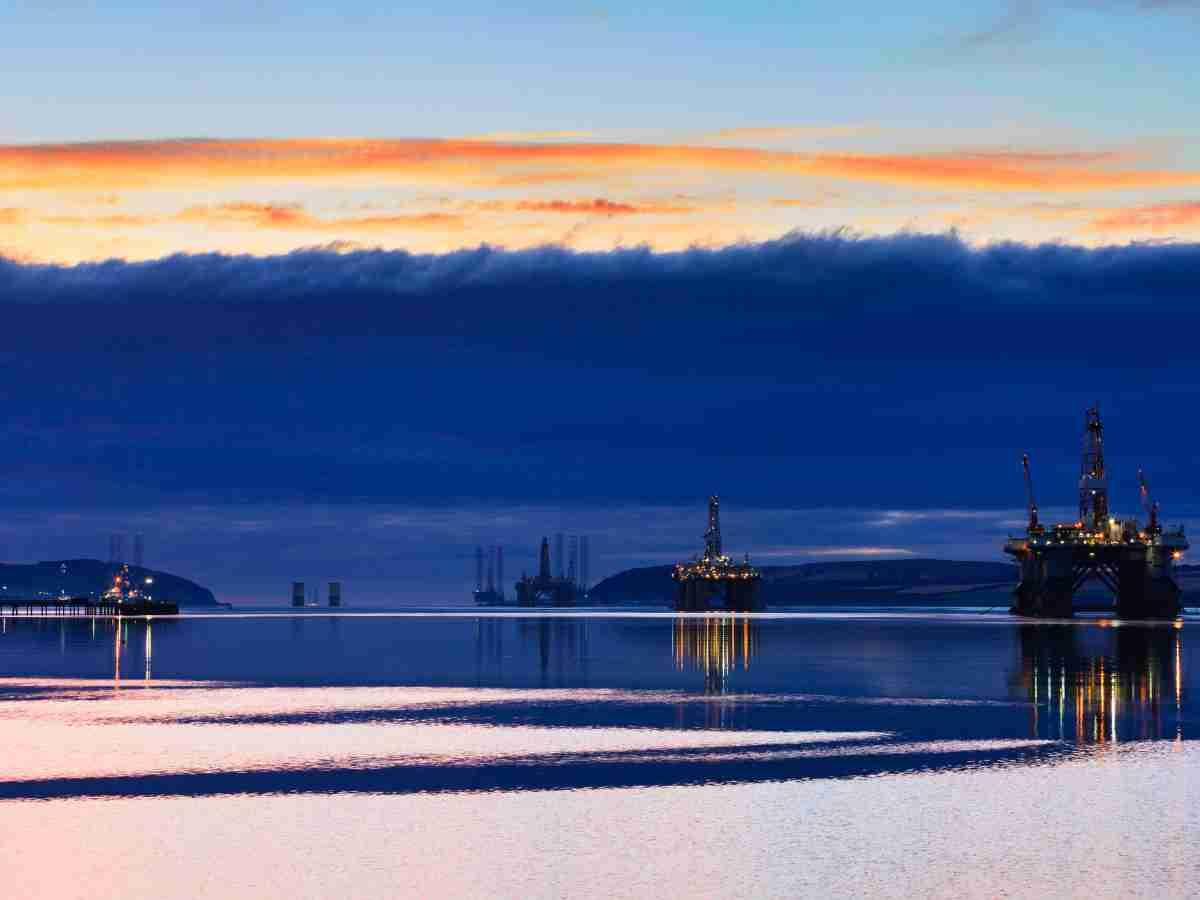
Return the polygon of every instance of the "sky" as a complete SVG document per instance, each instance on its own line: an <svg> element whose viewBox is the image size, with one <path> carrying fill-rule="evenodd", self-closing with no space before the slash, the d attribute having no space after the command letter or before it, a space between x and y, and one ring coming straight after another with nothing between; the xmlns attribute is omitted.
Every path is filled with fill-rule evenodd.
<svg viewBox="0 0 1200 900"><path fill-rule="evenodd" d="M1200 34L1200 3L1118 0L960 4L707 4L456 4L421 13L370 4L216 3L189 10L148 4L0 3L0 315L0 359L8 426L0 443L0 560L104 555L110 531L146 532L149 562L194 578L233 602L282 602L292 578L341 579L363 603L454 601L470 589L474 544L505 543L510 576L532 565L539 537L559 530L591 535L596 576L697 550L708 493L722 494L730 548L768 562L914 555L996 560L1004 534L1022 523L1021 451L1032 453L1040 506L1071 518L1083 407L1099 402L1108 422L1115 508L1137 511L1136 468L1145 466L1168 520L1200 516L1193 466L1200 164L1195 138L1199 84L1190 58Z"/></svg>

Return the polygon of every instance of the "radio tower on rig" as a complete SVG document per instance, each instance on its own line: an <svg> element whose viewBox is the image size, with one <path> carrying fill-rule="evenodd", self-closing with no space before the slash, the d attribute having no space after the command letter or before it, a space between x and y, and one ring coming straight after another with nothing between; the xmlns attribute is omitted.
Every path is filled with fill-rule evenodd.
<svg viewBox="0 0 1200 900"><path fill-rule="evenodd" d="M1103 428L1097 406L1085 411L1085 428L1081 466L1079 520L1082 525L1095 531L1106 530L1109 526L1109 512L1106 477L1103 453Z"/></svg>

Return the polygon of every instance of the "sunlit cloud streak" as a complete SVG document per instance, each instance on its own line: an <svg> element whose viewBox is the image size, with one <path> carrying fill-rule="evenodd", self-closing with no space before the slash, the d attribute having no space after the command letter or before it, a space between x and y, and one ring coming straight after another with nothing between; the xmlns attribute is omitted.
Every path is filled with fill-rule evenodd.
<svg viewBox="0 0 1200 900"><path fill-rule="evenodd" d="M189 207L173 217L173 221L199 223L210 225L248 225L262 229L297 230L315 232L362 232L367 231L422 228L448 229L463 226L463 216L437 212L324 219L311 215L297 205L285 205L242 203L233 203L212 207Z"/></svg>
<svg viewBox="0 0 1200 900"><path fill-rule="evenodd" d="M601 143L514 143L456 140L179 140L0 147L0 187L15 190L98 190L243 181L261 181L317 183L349 178L406 183L438 182L466 185L494 185L514 176L549 184L584 167L592 176L623 172L669 172L681 169L845 179L898 185L992 191L1018 190L1056 192L1200 185L1200 171L1129 167L1130 154L1117 152L943 152L918 154L810 153L702 146Z"/></svg>
<svg viewBox="0 0 1200 900"><path fill-rule="evenodd" d="M1091 229L1100 232L1111 232L1148 231L1156 233L1170 233L1182 230L1191 230L1200 225L1200 200L1174 203L1163 203L1110 211L1094 220L1090 225Z"/></svg>

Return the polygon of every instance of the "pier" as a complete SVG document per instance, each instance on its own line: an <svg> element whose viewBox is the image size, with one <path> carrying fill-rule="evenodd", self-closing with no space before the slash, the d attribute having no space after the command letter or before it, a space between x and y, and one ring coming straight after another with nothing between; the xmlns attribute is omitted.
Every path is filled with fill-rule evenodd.
<svg viewBox="0 0 1200 900"><path fill-rule="evenodd" d="M178 615L178 605L167 601L144 600L132 603L106 598L62 597L64 596L27 599L7 598L0 599L0 615L103 617Z"/></svg>

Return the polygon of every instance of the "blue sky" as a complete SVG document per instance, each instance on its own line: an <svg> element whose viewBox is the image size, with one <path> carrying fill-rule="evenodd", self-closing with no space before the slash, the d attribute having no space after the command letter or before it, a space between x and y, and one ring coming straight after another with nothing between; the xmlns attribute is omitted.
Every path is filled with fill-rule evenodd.
<svg viewBox="0 0 1200 900"><path fill-rule="evenodd" d="M1192 3L926 3L915 7L886 3L800 4L744 2L732 13L726 4L663 3L633 9L609 4L531 4L498 12L493 4L465 3L423 11L354 2L320 9L291 3L207 4L204 10L145 4L21 3L1 4L5 109L0 138L13 142L173 136L450 136L488 131L599 129L617 134L802 122L874 122L919 138L926 129L986 132L1012 127L1086 134L1107 142L1191 133L1197 86L1188 64L1200 27L1200 9Z"/></svg>

